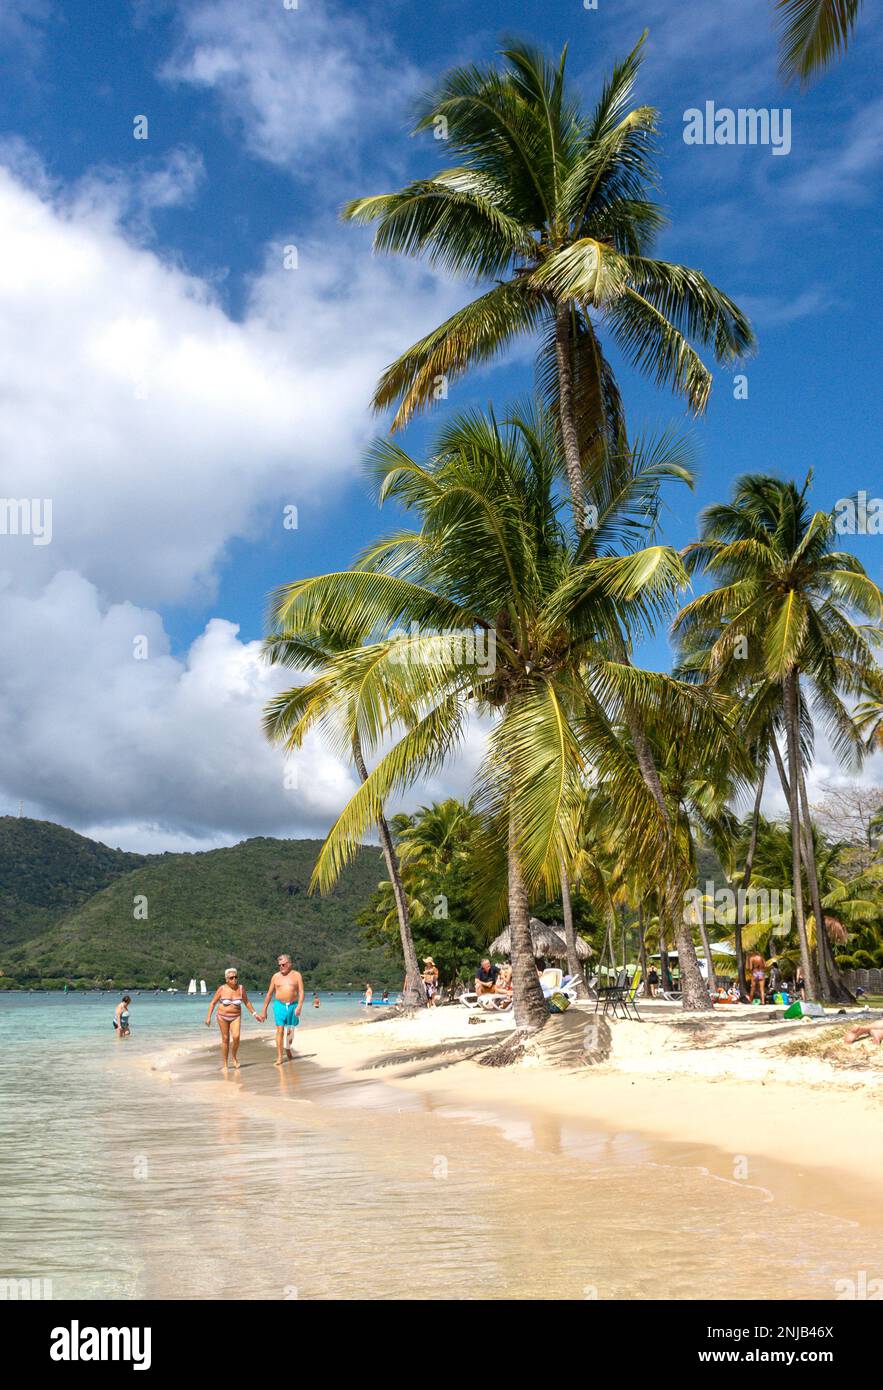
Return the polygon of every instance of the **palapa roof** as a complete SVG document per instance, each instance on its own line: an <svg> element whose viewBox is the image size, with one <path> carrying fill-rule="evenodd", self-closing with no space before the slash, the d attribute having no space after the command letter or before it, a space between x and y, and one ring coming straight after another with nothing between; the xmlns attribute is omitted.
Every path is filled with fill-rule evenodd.
<svg viewBox="0 0 883 1390"><path fill-rule="evenodd" d="M566 960L567 951L563 928L560 924L548 925L535 917L530 919L530 926L534 956L549 959ZM510 929L508 925L495 939L488 949L491 955L511 955L511 942ZM582 937L576 936L577 957L581 960L587 960L593 953L591 946Z"/></svg>

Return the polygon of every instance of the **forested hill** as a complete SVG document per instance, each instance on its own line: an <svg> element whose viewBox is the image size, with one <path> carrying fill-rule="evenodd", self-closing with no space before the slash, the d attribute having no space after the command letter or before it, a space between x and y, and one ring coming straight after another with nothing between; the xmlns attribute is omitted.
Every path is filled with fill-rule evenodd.
<svg viewBox="0 0 883 1390"><path fill-rule="evenodd" d="M356 919L384 874L379 850L364 847L328 897L308 896L307 887L321 841L256 838L231 847L199 853L138 856L111 850L49 823L7 820L3 824L4 849L0 874L0 902L10 904L0 942L0 967L6 982L35 985L69 980L84 984L183 986L193 976L217 982L231 962L240 966L249 982L265 981L279 951L287 951L314 987L361 985L369 976L377 984L399 984L398 971L380 948L366 945Z"/></svg>
<svg viewBox="0 0 883 1390"><path fill-rule="evenodd" d="M0 818L0 951L39 932L81 906L91 897L116 879L147 862L145 856L112 849L53 822L6 816Z"/></svg>

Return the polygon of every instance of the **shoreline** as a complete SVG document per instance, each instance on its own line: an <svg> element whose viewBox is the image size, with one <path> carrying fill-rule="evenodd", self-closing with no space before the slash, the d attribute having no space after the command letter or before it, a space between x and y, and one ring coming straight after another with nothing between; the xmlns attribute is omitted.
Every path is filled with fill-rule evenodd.
<svg viewBox="0 0 883 1390"><path fill-rule="evenodd" d="M681 1151L686 1162L698 1150L717 1152L716 1176L766 1186L773 1175L773 1187L807 1188L813 1202L826 1191L841 1215L846 1202L851 1214L883 1226L883 1194L879 1178L879 1155L883 1150L882 1072L780 1056L780 1035L796 1031L788 1026L764 1037L738 1037L738 1020L721 1021L722 1038L709 1044L707 1026L700 1045L684 1045L682 1021L600 1022L607 1034L594 1054L585 1054L583 1034L595 1023L593 1014L575 1009L549 1023L535 1049L510 1066L480 1066L476 1056L514 1031L511 1018L490 1016L473 1025L467 1010L447 1007L405 1018L357 1020L308 1031L296 1044L309 1061L354 1083L376 1082L421 1096L438 1107L494 1122L506 1113L605 1132L622 1143L660 1142Z"/></svg>

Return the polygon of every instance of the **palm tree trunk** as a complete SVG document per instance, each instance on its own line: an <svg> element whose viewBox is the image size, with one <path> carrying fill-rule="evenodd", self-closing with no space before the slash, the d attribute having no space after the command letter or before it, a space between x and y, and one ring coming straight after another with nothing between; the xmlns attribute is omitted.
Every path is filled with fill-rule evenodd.
<svg viewBox="0 0 883 1390"><path fill-rule="evenodd" d="M513 975L513 1008L516 1028L526 1031L538 1031L548 1022L549 1012L538 981L530 929L529 898L518 854L514 812L510 810L508 845L508 892L511 960Z"/></svg>
<svg viewBox="0 0 883 1390"><path fill-rule="evenodd" d="M738 982L740 994L747 994L742 933L745 922L744 915L745 896L750 885L758 840L760 811L765 782L766 768L766 758L764 758L759 777L753 811L751 832L746 857L741 886L737 898L735 933L735 942Z"/></svg>
<svg viewBox="0 0 883 1390"><path fill-rule="evenodd" d="M643 984L645 994L649 997L649 993L647 983L647 974L648 972L644 921L643 902L639 900L638 907L639 953L642 984Z"/></svg>
<svg viewBox="0 0 883 1390"><path fill-rule="evenodd" d="M379 837L388 875L393 889L405 968L405 979L403 993L403 1002L410 1006L426 1003L425 989L417 960L410 924L408 904L402 881L397 857L388 824L381 814L378 819ZM367 781L368 773L362 752L359 736L357 732L353 738L353 756L361 781Z"/></svg>
<svg viewBox="0 0 883 1390"><path fill-rule="evenodd" d="M825 924L824 912L821 899L805 776L801 772L800 791L804 822L803 844L805 852L805 863L813 904L813 912L817 923L816 934L817 957L821 999L826 1002L841 1003L855 1002L855 997L846 985L834 960Z"/></svg>
<svg viewBox="0 0 883 1390"><path fill-rule="evenodd" d="M789 800L792 841L792 887L802 969L807 998L817 998L816 978L809 949L804 916L801 862L801 829L798 796L794 790L798 787L801 774L798 715L797 675L793 670L784 679L785 720L788 756L788 780L791 788L786 792Z"/></svg>
<svg viewBox="0 0 883 1390"><path fill-rule="evenodd" d="M562 912L566 944L568 973L574 978L578 997L587 999L588 993L578 958L574 925L571 891L569 877L563 857L560 862L560 875L562 899Z"/></svg>
<svg viewBox="0 0 883 1390"><path fill-rule="evenodd" d="M585 529L585 507L584 486L578 434L576 422L572 353L571 320L572 309L567 301L559 301L556 305L556 360L559 394L559 414L565 464L571 495L576 531L581 535Z"/></svg>
<svg viewBox="0 0 883 1390"><path fill-rule="evenodd" d="M556 363L558 376L559 414L566 469L570 488L575 527L579 536L586 530L585 492L576 421L572 351L571 308L568 302L556 303ZM683 895L672 875L665 887L665 902L676 937L679 953L683 1009L704 1011L713 1007L700 972L690 931L683 929ZM638 720L626 714L625 718L644 782L659 807L670 843L674 841L673 828L650 745ZM624 645L620 660L629 661Z"/></svg>
<svg viewBox="0 0 883 1390"><path fill-rule="evenodd" d="M668 873L661 904L662 913L672 928L678 955L682 1008L691 1011L706 1011L714 1009L707 986L702 977L689 925L685 919L684 904L686 895L672 873ZM671 844L674 838L672 821L648 739L637 720L626 714L625 718L632 740L641 774L660 811Z"/></svg>
<svg viewBox="0 0 883 1390"><path fill-rule="evenodd" d="M829 993L825 956L825 921L821 903L805 777L801 768L798 783L803 824L802 843L803 856L816 926L816 958L820 997L823 1001L828 999Z"/></svg>

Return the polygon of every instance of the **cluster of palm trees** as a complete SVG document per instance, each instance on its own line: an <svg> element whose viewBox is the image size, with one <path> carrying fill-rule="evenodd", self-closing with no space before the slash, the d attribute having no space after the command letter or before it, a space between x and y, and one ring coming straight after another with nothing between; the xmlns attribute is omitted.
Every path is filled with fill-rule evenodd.
<svg viewBox="0 0 883 1390"><path fill-rule="evenodd" d="M441 129L454 163L396 192L355 200L343 215L376 226L375 249L418 257L478 283L483 292L401 355L382 375L373 405L394 410L391 435L372 446L368 462L381 504L393 500L411 523L371 546L349 570L293 581L274 595L267 656L312 677L270 702L266 733L293 749L317 726L357 767L361 784L331 829L316 863L314 885L327 890L367 833L377 827L396 906L409 997L423 995L407 901L385 806L452 758L475 717L487 720L487 745L472 797L483 838L477 899L488 922L507 914L511 929L515 1016L519 1028L540 1028L548 1016L533 966L528 915L536 895L560 890L571 947L570 885L617 857L619 879L640 902L654 903L665 939L677 948L684 1007L711 1007L683 901L695 877L695 838L725 821L732 798L760 782L783 737L782 782L791 811L797 927L805 978L825 991L837 977L822 931L812 958L801 894L804 874L815 913L819 892L805 800L814 711L854 751L862 746L845 701L875 681L872 640L855 615L880 622L883 600L856 560L834 551L831 515L809 512L806 491L772 478L743 478L729 504L706 513L701 538L682 555L658 537L663 492L693 479L689 446L674 432L632 438L607 345L699 414L713 381L702 353L732 365L755 346L751 326L737 305L699 271L652 256L664 215L654 200L656 112L633 101L643 39L607 79L594 110L583 112L567 82L565 53L554 63L526 45L511 45L496 65L448 73L420 109L415 130ZM536 395L505 408L461 413L443 424L421 458L412 457L394 435L438 396L438 385L494 358L525 333L539 339ZM632 660L640 642L670 620L682 646L675 675L643 671ZM693 574L714 586L682 607Z"/></svg>

